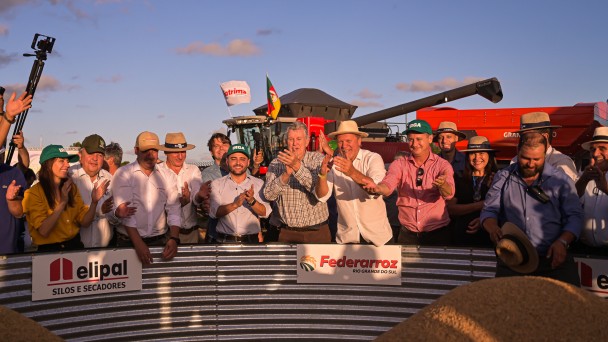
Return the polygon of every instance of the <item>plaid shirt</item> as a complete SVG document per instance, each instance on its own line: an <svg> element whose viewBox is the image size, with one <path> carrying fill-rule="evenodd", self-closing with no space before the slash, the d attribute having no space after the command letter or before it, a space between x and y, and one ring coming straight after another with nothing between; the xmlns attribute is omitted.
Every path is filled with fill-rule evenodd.
<svg viewBox="0 0 608 342"><path fill-rule="evenodd" d="M266 176L266 184L263 191L264 195L268 201L276 201L277 210L273 212L273 219L276 213L280 215L280 219L288 226L302 228L311 226L322 223L328 219L328 209L326 203L319 201L316 197L314 189L318 180L318 176L324 156L320 153L307 151L302 161L301 168L290 176L287 184L283 184L280 177L286 170L286 166L277 159L274 159L269 166Z"/></svg>

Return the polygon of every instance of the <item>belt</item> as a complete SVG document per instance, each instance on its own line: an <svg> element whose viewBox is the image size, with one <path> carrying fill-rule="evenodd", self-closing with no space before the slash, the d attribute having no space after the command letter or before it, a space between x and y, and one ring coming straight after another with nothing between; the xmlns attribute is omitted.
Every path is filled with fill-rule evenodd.
<svg viewBox="0 0 608 342"><path fill-rule="evenodd" d="M141 238L143 242L147 244L155 242L167 237L163 234L159 235L150 237L143 237ZM117 238L123 241L131 241L130 237L121 233L118 233L117 231Z"/></svg>
<svg viewBox="0 0 608 342"><path fill-rule="evenodd" d="M221 232L217 232L217 240L220 242L226 241L227 242L259 242L258 238L258 234L235 235L231 235L222 233Z"/></svg>
<svg viewBox="0 0 608 342"><path fill-rule="evenodd" d="M291 227L284 224L278 227L278 228L293 231L302 232L313 231L317 231L323 226L327 224L327 221L324 221L324 222L306 227Z"/></svg>
<svg viewBox="0 0 608 342"><path fill-rule="evenodd" d="M200 226L196 225L190 228L180 228L180 229L179 233L182 234L186 235L192 233L194 231L199 229L199 227Z"/></svg>

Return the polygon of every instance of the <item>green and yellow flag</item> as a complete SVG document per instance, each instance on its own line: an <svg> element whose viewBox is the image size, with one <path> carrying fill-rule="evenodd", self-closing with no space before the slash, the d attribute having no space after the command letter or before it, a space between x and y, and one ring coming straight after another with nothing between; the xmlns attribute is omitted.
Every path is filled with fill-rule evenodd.
<svg viewBox="0 0 608 342"><path fill-rule="evenodd" d="M268 110L267 115L273 117L271 118L276 119L280 110L281 105L279 97L277 94L275 89L268 77L268 74L267 76L267 92Z"/></svg>

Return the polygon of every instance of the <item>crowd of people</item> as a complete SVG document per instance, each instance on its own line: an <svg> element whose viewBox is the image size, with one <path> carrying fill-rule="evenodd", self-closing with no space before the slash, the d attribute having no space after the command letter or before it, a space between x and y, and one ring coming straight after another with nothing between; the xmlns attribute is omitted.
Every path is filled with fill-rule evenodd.
<svg viewBox="0 0 608 342"><path fill-rule="evenodd" d="M335 132L320 135L318 151L309 151L310 136L306 125L296 121L285 131L285 147L271 162L265 175L258 175L264 157L261 152L231 141L225 134L212 134L207 145L215 164L203 170L186 162L187 151L195 148L181 132L167 133L164 143L152 132L141 132L135 139L135 161L121 167L123 149L116 143L107 144L97 133L85 137L77 155L69 155L61 145L48 145L41 151L39 175L28 174L29 159L21 131L10 139L18 147L19 165L1 165L0 227L3 238L0 244L0 254L23 251L22 234L25 229L38 251L56 251L113 246L132 247L143 264L154 262L149 246L163 246L162 259L170 259L177 255L180 244L205 243L232 243L255 244L261 242L367 244L379 246L389 243L430 246L469 246L495 248L498 256L497 276L527 273L557 278L577 285L578 278L572 252L607 255L608 236L606 232L608 127L598 127L592 139L581 146L590 152L591 163L578 173L573 160L551 147L552 131L560 127L551 124L547 113L535 112L521 116L517 154L508 167L499 170L495 158L496 151L484 136L469 137L467 148L458 152L455 143L468 138L453 122L442 122L434 131L427 121L419 120L408 122L406 132L410 152L399 153L387 169L379 154L361 148L365 136L354 121L342 121ZM0 147L6 141L9 130L17 115L31 106L31 96L12 94L4 109L4 99L0 104ZM337 149L331 149L328 139L336 139ZM440 153L432 153L433 143L438 145ZM390 197L394 199L395 210L388 205ZM330 212L336 214L333 225ZM201 213L209 218L202 222Z"/></svg>

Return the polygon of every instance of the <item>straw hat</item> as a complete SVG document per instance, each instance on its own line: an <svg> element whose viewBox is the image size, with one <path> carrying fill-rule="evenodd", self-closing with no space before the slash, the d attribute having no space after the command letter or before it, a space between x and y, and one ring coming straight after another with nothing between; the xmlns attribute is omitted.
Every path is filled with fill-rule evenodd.
<svg viewBox="0 0 608 342"><path fill-rule="evenodd" d="M435 132L434 141L437 141L439 134L444 133L451 133L457 135L459 138L459 140L465 140L466 138L466 134L462 132L458 131L457 126L454 122L446 121L444 121L440 123L438 128Z"/></svg>
<svg viewBox="0 0 608 342"><path fill-rule="evenodd" d="M164 147L166 152L180 152L190 150L196 147L194 145L186 143L186 138L182 132L178 132L176 133L168 133L166 134Z"/></svg>
<svg viewBox="0 0 608 342"><path fill-rule="evenodd" d="M470 139L469 140L468 144L467 149L463 150L460 151L464 153L469 152L496 152L497 150L491 148L488 139L484 136L475 136Z"/></svg>
<svg viewBox="0 0 608 342"><path fill-rule="evenodd" d="M548 114L544 112L530 112L532 113L523 114L520 118L520 130L513 132L516 133L520 133L525 132L530 130L534 130L550 128L559 128L562 126L556 125L551 125L550 119Z"/></svg>
<svg viewBox="0 0 608 342"><path fill-rule="evenodd" d="M162 145L160 145L158 136L154 133L148 131L144 131L137 136L136 141L135 148L137 148L143 152L152 149L161 150L159 151L164 151L167 149Z"/></svg>
<svg viewBox="0 0 608 342"><path fill-rule="evenodd" d="M340 124L337 131L328 134L328 137L333 139L335 136L343 134L353 134L357 135L361 137L367 137L368 133L363 132L359 131L357 123L353 120L348 120L340 123Z"/></svg>
<svg viewBox="0 0 608 342"><path fill-rule="evenodd" d="M538 253L524 232L514 224L510 222L506 222L501 228L503 236L501 240L497 244L495 250L497 256L512 270L524 274L533 272L537 269L539 261Z"/></svg>
<svg viewBox="0 0 608 342"><path fill-rule="evenodd" d="M581 147L586 150L589 150L592 143L599 142L601 142L608 143L608 127L597 127L594 132L592 140L581 144Z"/></svg>

